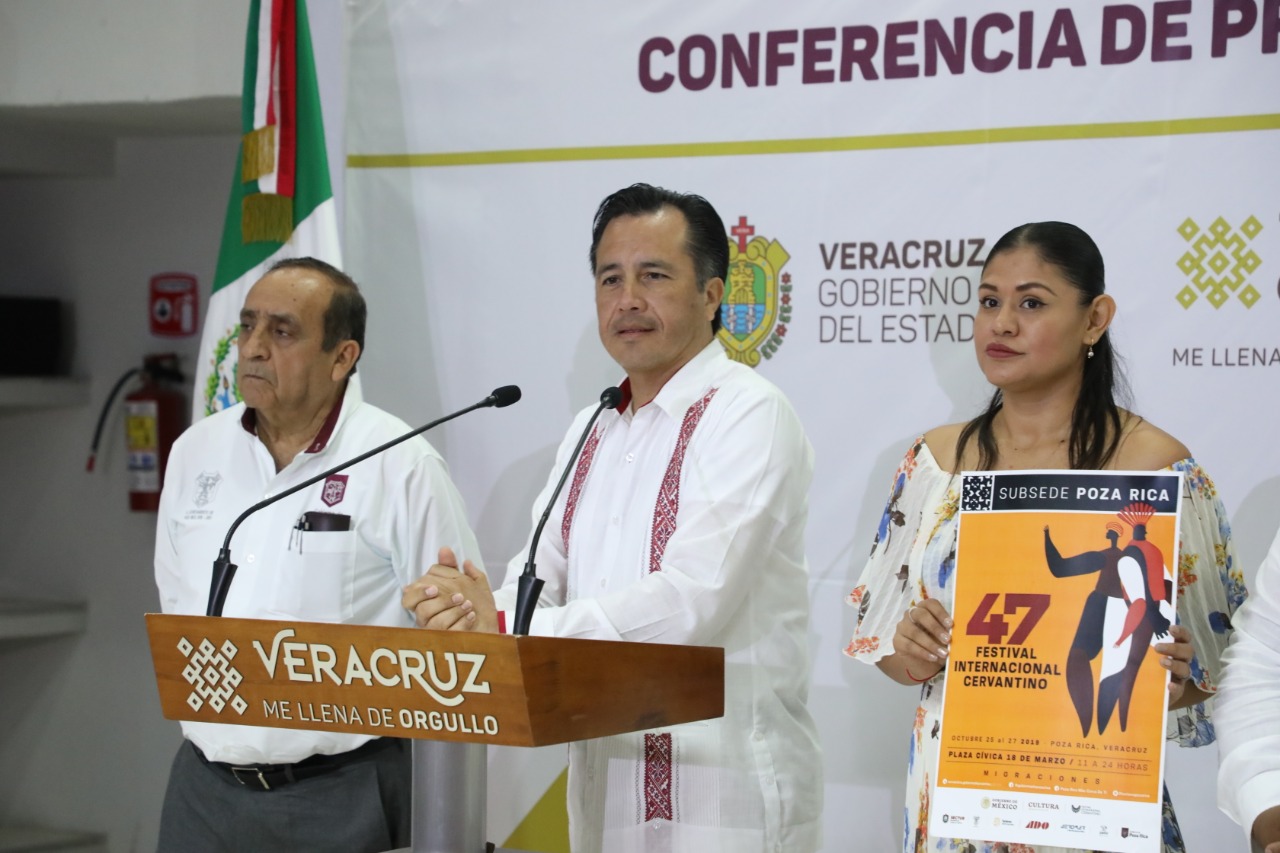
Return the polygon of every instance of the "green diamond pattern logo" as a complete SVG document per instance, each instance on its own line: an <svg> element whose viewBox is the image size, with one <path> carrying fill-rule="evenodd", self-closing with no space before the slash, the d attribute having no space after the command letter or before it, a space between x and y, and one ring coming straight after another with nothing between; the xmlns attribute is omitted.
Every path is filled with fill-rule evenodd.
<svg viewBox="0 0 1280 853"><path fill-rule="evenodd" d="M1234 296L1249 309L1260 299L1260 294L1247 278L1261 265L1261 259L1249 244L1264 230L1261 222L1251 215L1238 228L1233 228L1224 217L1218 217L1206 230L1189 217L1178 227L1177 232L1191 246L1177 261L1177 267L1189 281L1175 296L1184 309L1188 309L1202 297L1218 310Z"/></svg>

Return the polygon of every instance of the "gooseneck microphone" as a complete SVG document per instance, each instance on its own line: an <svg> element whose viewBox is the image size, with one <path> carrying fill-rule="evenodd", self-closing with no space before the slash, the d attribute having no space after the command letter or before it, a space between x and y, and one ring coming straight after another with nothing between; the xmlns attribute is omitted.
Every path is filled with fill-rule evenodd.
<svg viewBox="0 0 1280 853"><path fill-rule="evenodd" d="M581 452L584 445L597 419L604 409L619 407L623 394L617 386L611 386L601 393L599 406L591 416L572 453L534 531L527 560L518 582L516 607L511 633L515 635L527 635L531 621L544 581L537 577L535 562L536 549L544 527L560 493Z"/></svg>
<svg viewBox="0 0 1280 853"><path fill-rule="evenodd" d="M213 570L206 612L206 616L221 616L227 595L238 566L232 563L229 548L230 541L235 531L248 516L303 489L322 481L332 475L363 461L424 432L476 409L489 407L502 408L521 400L521 391L518 386L509 385L497 388L488 396L479 402L424 425L325 471L249 507L234 520L227 533L217 559L213 563Z"/></svg>

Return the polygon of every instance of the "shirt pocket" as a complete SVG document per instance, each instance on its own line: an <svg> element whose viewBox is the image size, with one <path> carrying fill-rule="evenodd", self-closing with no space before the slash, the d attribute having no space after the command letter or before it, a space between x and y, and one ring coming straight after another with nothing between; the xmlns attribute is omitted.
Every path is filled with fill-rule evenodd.
<svg viewBox="0 0 1280 853"><path fill-rule="evenodd" d="M275 596L279 610L296 618L309 621L342 622L350 618L353 611L352 604L357 537L356 530L343 531L300 531L297 540L287 553L280 567Z"/></svg>

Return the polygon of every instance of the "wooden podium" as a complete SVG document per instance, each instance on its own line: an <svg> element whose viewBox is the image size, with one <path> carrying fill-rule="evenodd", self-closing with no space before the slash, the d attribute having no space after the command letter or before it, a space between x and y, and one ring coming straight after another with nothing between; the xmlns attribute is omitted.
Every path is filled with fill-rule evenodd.
<svg viewBox="0 0 1280 853"><path fill-rule="evenodd" d="M150 614L146 616L163 715L175 720L320 730L421 739L414 751L413 853L481 853L484 849L485 746L538 746L648 729L723 716L724 652L720 648L579 640L320 623Z"/></svg>

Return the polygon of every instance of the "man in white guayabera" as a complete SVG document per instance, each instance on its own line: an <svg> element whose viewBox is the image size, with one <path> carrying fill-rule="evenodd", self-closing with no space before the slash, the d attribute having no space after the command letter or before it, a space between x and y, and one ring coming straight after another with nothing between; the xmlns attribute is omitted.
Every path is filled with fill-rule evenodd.
<svg viewBox="0 0 1280 853"><path fill-rule="evenodd" d="M778 388L727 355L716 338L729 263L728 239L720 217L705 199L639 184L609 195L596 211L591 252L600 340L626 374L617 408L603 410L572 469L570 484L557 499L536 550L536 567L546 584L529 631L542 636L718 646L726 651L725 712L723 718L571 744L568 803L574 853L646 851L782 851L808 853L819 848L823 776L815 726L805 706L809 673L807 575L803 546L813 459L810 445L790 404ZM429 574L406 589L403 602L424 626L505 631L523 558L511 561L507 585L492 594L482 573L470 567L459 576L455 555L447 552ZM536 523L596 406L581 413L569 428L545 490L533 506Z"/></svg>

